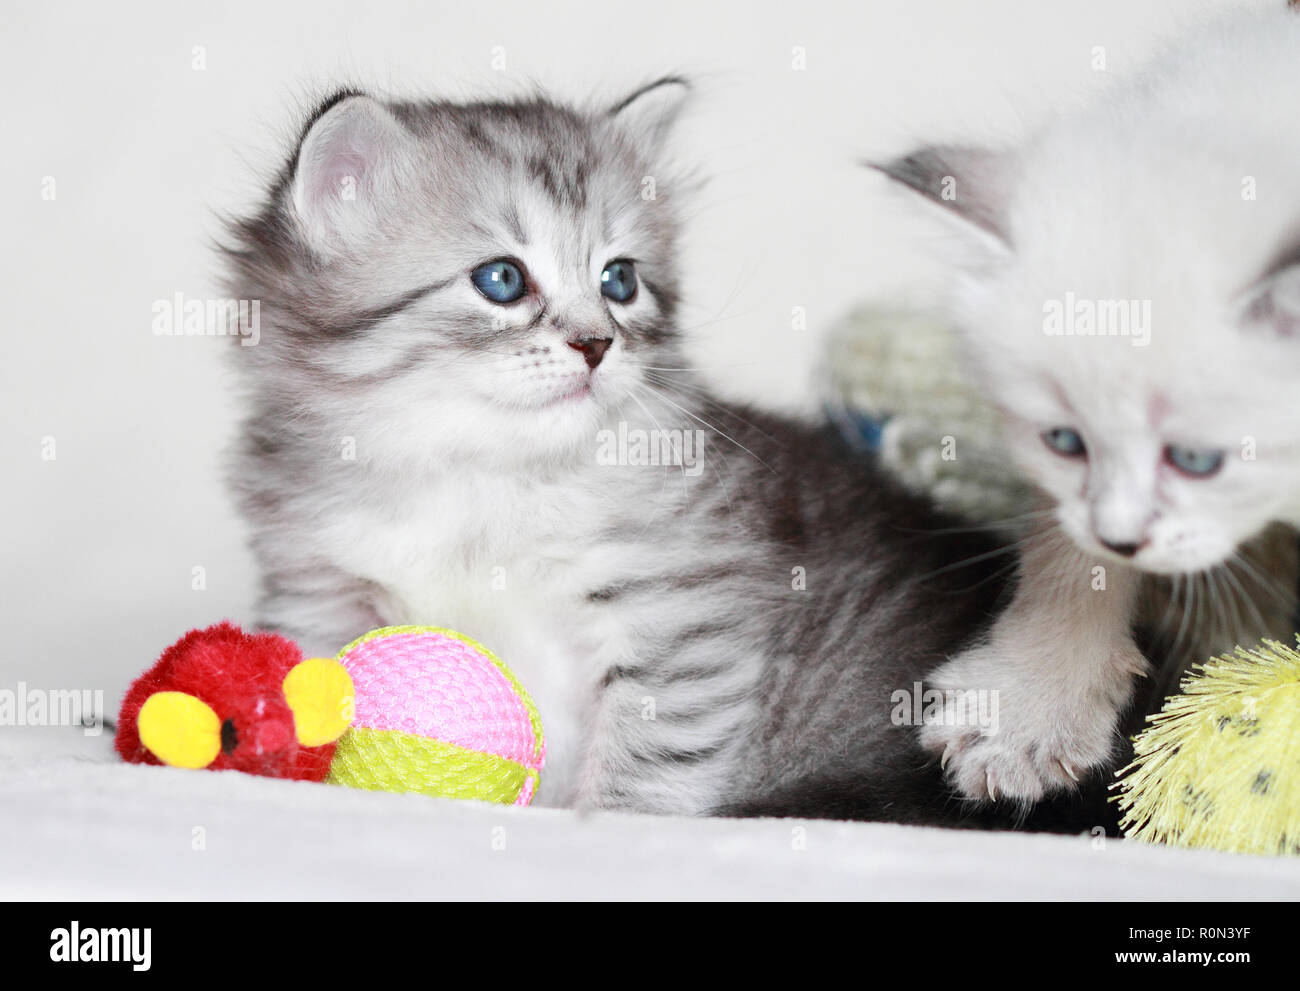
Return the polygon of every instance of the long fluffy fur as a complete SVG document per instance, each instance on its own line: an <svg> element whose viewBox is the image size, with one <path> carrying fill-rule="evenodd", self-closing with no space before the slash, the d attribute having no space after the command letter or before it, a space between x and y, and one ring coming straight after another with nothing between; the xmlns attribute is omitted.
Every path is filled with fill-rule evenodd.
<svg viewBox="0 0 1300 991"><path fill-rule="evenodd" d="M673 107L669 81L605 111L577 111L542 99L488 104L386 103L346 94L323 105L261 212L236 226L230 280L236 296L262 300L261 343L237 350L249 404L233 475L263 575L259 623L297 638L310 651L330 651L374 625L413 622L452 626L488 644L509 662L536 698L546 724L549 753L540 802L667 813L820 813L943 823L970 819L916 745L915 728L891 720L894 690L906 691L989 622L1011 561L986 541L904 493L814 428L718 402L696 379L676 324L676 242L682 181L658 149ZM698 431L703 443L690 464L609 463L598 450L620 431ZM473 265L503 255L525 261L536 292L512 307L494 307L469 285ZM601 266L613 257L634 258L642 288L628 305L606 303L598 291ZM567 341L580 331L613 340L603 362L590 374ZM333 203L328 184L349 179L359 200Z"/></svg>
<svg viewBox="0 0 1300 991"><path fill-rule="evenodd" d="M953 779L972 798L999 791L1029 800L1068 784L1076 771L1113 762L1116 721L1142 665L1129 625L1147 619L1147 636L1174 659L1161 686L1172 690L1181 665L1263 636L1290 638L1295 580L1294 534L1269 525L1300 523L1300 407L1293 401L1300 370L1300 206L1295 177L1300 161L1300 131L1290 123L1290 109L1300 97L1300 14L1278 7L1232 15L1184 38L1142 72L1107 89L1091 105L1053 120L1015 150L929 147L882 168L960 219L962 258L954 282L954 305L971 361L1004 417L1009 452L1054 503L1052 531L1030 536L1021 591L983 645L936 673L945 687L1001 685L1006 703L1004 732L991 741L939 726L926 729L927 745L948 755ZM1212 477L1190 477L1171 464L1171 446L1222 453L1222 468ZM1078 431L1087 452L1063 458L1043 442L1054 427ZM1092 320L1093 334L1062 332L1075 313Z"/></svg>

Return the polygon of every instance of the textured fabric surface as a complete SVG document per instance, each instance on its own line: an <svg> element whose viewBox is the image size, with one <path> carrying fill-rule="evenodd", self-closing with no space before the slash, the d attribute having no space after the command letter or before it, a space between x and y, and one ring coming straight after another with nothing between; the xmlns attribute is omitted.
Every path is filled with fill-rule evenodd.
<svg viewBox="0 0 1300 991"><path fill-rule="evenodd" d="M832 898L973 899L1300 899L1300 858L1243 856L1093 838L971 831L824 821L695 819L528 808L331 787L231 773L209 773L120 763L106 734L94 738L66 728L8 728L0 736L0 897L244 899L665 899Z"/></svg>

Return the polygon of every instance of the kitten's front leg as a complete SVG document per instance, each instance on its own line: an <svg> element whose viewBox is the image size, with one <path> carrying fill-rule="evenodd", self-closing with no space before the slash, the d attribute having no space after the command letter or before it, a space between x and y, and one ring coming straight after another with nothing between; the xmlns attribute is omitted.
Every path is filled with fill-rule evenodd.
<svg viewBox="0 0 1300 991"><path fill-rule="evenodd" d="M966 797L1033 801L1070 784L1113 759L1117 718L1132 693L1134 675L1146 673L1147 663L1131 638L1130 622L1140 575L1131 568L1092 560L1056 527L1029 537L1023 549L1020 579L1014 599L994 625L987 643L964 653L937 669L928 686L946 691L943 716L927 720L921 735L923 745L940 756L952 782ZM975 712L994 714L982 724L970 717Z"/></svg>
<svg viewBox="0 0 1300 991"><path fill-rule="evenodd" d="M659 645L652 655L666 659L657 662L625 657L607 669L598 686L594 715L587 728L574 804L580 808L614 809L655 814L706 815L728 802L742 775L744 754L756 709L754 658L727 656L735 651L722 636L691 632Z"/></svg>
<svg viewBox="0 0 1300 991"><path fill-rule="evenodd" d="M386 598L375 585L326 566L315 566L298 571L267 574L264 582L266 590L258 601L255 613L255 623L258 628L274 631L295 640L306 656L333 656L354 639L370 630L400 622Z"/></svg>

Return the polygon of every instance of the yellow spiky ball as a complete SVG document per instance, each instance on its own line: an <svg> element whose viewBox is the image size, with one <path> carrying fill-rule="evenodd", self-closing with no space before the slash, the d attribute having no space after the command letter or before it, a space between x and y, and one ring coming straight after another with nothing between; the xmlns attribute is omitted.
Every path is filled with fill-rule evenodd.
<svg viewBox="0 0 1300 991"><path fill-rule="evenodd" d="M1267 639L1254 649L1239 648L1197 667L1182 684L1182 693L1171 697L1135 739L1135 761L1118 772L1119 804L1124 813L1121 825L1127 837L1142 841L1259 854L1300 854L1300 652Z"/></svg>

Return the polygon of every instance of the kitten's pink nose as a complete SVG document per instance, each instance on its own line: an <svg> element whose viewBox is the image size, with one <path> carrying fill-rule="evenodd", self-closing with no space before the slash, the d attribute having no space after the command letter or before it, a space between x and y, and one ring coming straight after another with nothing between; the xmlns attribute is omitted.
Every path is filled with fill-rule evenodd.
<svg viewBox="0 0 1300 991"><path fill-rule="evenodd" d="M599 365L608 349L613 342L611 338L591 338L587 339L570 340L567 342L570 347L581 352L589 368L594 369Z"/></svg>

